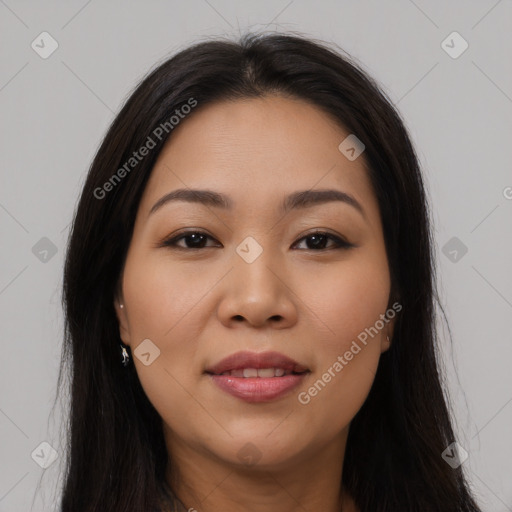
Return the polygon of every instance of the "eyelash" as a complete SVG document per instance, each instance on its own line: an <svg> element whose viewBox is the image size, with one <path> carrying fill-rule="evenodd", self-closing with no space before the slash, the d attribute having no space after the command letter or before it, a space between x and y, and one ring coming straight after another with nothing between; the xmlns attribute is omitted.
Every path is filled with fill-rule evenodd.
<svg viewBox="0 0 512 512"><path fill-rule="evenodd" d="M196 250L213 248L215 247L185 247L177 246L176 244L179 240L184 239L193 234L201 235L214 240L214 238L202 231L191 230L189 231L182 232L171 238L162 241L157 247L167 247L178 250L192 251ZM303 250L307 250L315 252L322 252L334 249L349 249L356 246L328 232L322 231L316 231L311 233L310 233L296 241L294 245L301 241L318 235L327 237L336 242L336 247L332 248L312 249L301 249Z"/></svg>

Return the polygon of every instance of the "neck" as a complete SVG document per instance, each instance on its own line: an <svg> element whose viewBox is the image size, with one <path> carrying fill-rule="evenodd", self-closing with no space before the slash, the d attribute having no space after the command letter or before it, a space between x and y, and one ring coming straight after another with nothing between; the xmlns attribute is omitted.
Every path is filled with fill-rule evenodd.
<svg viewBox="0 0 512 512"><path fill-rule="evenodd" d="M286 459L276 459L276 449L272 450L274 459L265 464L264 459L251 466L241 464L238 462L221 459L216 455L189 445L166 432L166 440L172 463L168 465L167 480L174 493L187 510L196 510L200 512L237 512L242 509L254 512L266 512L270 510L280 510L280 512L294 512L298 510L321 510L325 512L356 512L353 501L341 488L343 460L348 429L342 435L323 446L315 446Z"/></svg>

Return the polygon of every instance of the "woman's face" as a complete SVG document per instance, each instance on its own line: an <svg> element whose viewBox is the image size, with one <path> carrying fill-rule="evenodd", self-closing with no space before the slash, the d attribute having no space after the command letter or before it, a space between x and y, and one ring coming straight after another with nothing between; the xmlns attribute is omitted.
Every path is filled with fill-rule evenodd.
<svg viewBox="0 0 512 512"><path fill-rule="evenodd" d="M131 347L133 362L146 394L162 418L168 448L176 454L195 454L235 465L258 463L261 467L286 467L330 447L342 451L350 422L363 403L372 385L381 353L388 348L394 322L387 317L390 278L378 205L365 169L364 154L354 159L351 151L343 152L337 147L349 134L318 108L302 101L271 96L263 98L221 102L197 110L177 126L155 165L140 203L115 306L122 340ZM293 368L278 359L262 360L231 359L224 368L246 367L231 375L212 375L218 362L241 351L256 355L270 351L280 353L302 366ZM151 210L161 198L177 190L206 190L225 196L228 206L202 200L170 200ZM353 197L353 204L346 200L288 201L289 209L282 209L287 197L304 191L310 193L329 189ZM287 371L259 371L272 365ZM163 245L163 241L175 239L174 245ZM305 373L287 375L292 369Z"/></svg>

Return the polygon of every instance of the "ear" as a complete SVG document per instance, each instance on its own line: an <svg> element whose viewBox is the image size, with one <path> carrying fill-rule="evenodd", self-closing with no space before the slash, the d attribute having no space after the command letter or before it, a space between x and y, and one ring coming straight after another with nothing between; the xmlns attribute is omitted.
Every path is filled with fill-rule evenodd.
<svg viewBox="0 0 512 512"><path fill-rule="evenodd" d="M392 318L394 319L389 320L382 332L381 337L381 353L387 352L391 346L392 340L393 338L394 328L396 317Z"/></svg>
<svg viewBox="0 0 512 512"><path fill-rule="evenodd" d="M388 306L385 315L388 320L383 329L381 335L381 353L387 352L391 346L395 329L395 325L398 314L403 308L401 302L401 292L393 291L394 287L392 289L388 302ZM391 312L393 312L393 316L391 316Z"/></svg>
<svg viewBox="0 0 512 512"><path fill-rule="evenodd" d="M127 319L126 306L124 303L124 299L123 294L119 292L115 294L114 301L114 307L119 324L120 336L125 345L130 345L130 332L128 323Z"/></svg>

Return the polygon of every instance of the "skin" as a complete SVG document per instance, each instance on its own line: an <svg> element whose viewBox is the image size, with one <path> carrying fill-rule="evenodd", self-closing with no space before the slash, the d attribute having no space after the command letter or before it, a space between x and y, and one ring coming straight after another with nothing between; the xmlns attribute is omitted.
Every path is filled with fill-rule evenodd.
<svg viewBox="0 0 512 512"><path fill-rule="evenodd" d="M309 389L366 328L372 326L389 307L390 277L378 204L365 168L364 154L350 162L337 148L349 133L323 111L303 101L274 95L261 98L219 102L199 108L177 126L154 167L139 206L133 233L115 302L122 341L134 351L143 340L150 339L161 353L148 367L137 357L132 358L145 393L161 416L168 453L172 455L168 470L168 482L185 505L200 512L249 510L254 512L312 510L356 512L353 500L339 489L349 424L369 394L381 353L389 348L394 322L390 320L343 368L306 406L298 401L298 394ZM272 402L248 403L226 393L212 383L204 368L239 350L282 352L311 370L299 388ZM344 202L329 202L282 214L278 209L283 198L294 191L333 188L351 194L364 207L364 216ZM226 194L234 201L233 211L181 201L167 204L150 215L150 208L169 191L185 187L209 189ZM159 241L179 235L184 228L208 233L203 249L194 249L193 239L182 239L176 243L185 249L158 247ZM256 260L249 264L237 254L236 247L249 235L264 249ZM328 238L320 249L305 235L325 230L356 245L350 249L336 248L336 241ZM256 448L257 463L248 465L238 457L239 451L250 441Z"/></svg>

